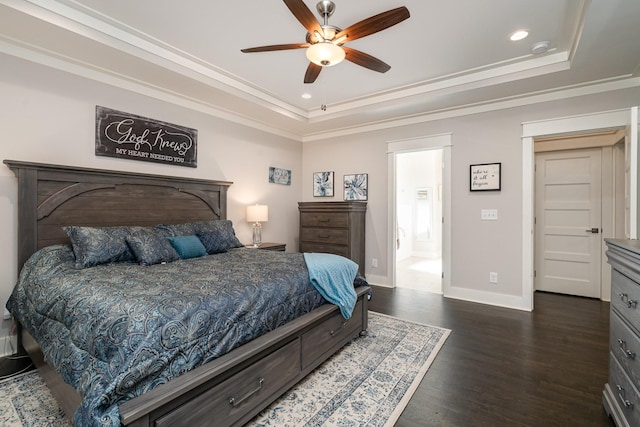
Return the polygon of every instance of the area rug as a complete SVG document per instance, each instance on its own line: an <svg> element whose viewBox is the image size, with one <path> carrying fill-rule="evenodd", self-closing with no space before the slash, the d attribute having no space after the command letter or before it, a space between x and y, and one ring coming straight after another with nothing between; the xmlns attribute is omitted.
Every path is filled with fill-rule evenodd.
<svg viewBox="0 0 640 427"><path fill-rule="evenodd" d="M355 339L246 425L251 427L278 426L392 426L397 420L448 336L450 330L409 322L370 311L368 336ZM30 372L0 382L0 426L14 427L70 426L37 372Z"/></svg>

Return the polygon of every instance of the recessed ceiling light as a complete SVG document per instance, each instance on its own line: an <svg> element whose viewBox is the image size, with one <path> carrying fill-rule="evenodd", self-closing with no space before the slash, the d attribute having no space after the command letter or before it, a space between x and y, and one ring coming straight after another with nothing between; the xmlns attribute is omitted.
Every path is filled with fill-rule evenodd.
<svg viewBox="0 0 640 427"><path fill-rule="evenodd" d="M516 41L521 40L527 37L528 35L528 31L526 30L518 30L510 35L510 40L512 41Z"/></svg>
<svg viewBox="0 0 640 427"><path fill-rule="evenodd" d="M303 99L311 99L312 97L312 95L308 93L305 93L301 95Z"/></svg>

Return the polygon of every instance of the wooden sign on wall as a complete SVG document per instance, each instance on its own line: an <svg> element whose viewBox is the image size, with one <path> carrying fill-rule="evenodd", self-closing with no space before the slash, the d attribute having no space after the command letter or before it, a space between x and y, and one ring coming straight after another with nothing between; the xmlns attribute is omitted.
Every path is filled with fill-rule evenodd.
<svg viewBox="0 0 640 427"><path fill-rule="evenodd" d="M106 156L192 167L197 167L197 130L106 108L96 105L96 129L95 152L96 156Z"/></svg>

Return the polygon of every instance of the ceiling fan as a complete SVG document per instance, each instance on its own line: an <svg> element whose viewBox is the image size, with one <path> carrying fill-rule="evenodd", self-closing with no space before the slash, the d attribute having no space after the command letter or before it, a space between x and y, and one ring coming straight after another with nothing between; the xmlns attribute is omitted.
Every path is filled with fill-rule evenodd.
<svg viewBox="0 0 640 427"><path fill-rule="evenodd" d="M302 0L283 0L294 16L307 30L306 43L299 43L272 45L244 49L240 50L245 53L285 50L307 48L306 55L310 62L305 74L304 83L314 83L323 67L335 65L344 59L371 70L383 73L391 68L388 64L366 53L344 46L345 43L373 34L397 24L410 17L408 9L403 6L372 16L343 29L328 24L328 19L333 13L336 5L330 0L321 0L316 7L318 12L323 18L322 26Z"/></svg>

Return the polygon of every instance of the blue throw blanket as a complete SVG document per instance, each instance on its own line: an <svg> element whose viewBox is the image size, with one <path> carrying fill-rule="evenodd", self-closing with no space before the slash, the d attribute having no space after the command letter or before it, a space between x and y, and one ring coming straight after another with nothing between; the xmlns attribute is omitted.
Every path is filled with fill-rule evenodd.
<svg viewBox="0 0 640 427"><path fill-rule="evenodd" d="M342 316L346 319L350 319L356 303L357 297L354 287L354 282L358 269L358 265L351 260L338 255L322 253L304 253L305 262L306 262L310 280L313 285L324 298L331 303L337 305L340 309Z"/></svg>

